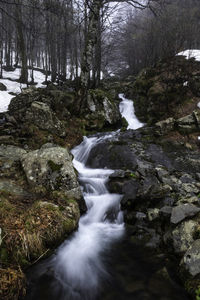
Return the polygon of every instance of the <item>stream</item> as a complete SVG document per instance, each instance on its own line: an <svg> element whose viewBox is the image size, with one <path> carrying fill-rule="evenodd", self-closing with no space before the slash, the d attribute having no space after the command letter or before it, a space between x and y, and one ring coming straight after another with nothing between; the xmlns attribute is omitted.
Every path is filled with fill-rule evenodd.
<svg viewBox="0 0 200 300"><path fill-rule="evenodd" d="M183 290L173 281L167 280L158 274L158 270L165 268L166 263L165 257L144 249L135 244L131 240L129 234L129 228L124 225L123 218L123 213L120 209L120 202L123 195L115 194L109 192L106 186L110 175L115 171L108 169L93 169L86 166L91 149L102 140L114 138L118 131L105 134L97 134L91 137L84 137L83 142L72 150L74 158L73 163L79 175L79 180L87 207L87 213L80 218L78 230L58 248L55 254L48 259L40 263L29 271L27 275L29 284L26 300L88 300L103 299L107 300L112 299L136 299L134 300L152 299L169 300L188 299ZM134 111L133 102L120 94L121 101L120 106L120 112L128 123L128 129L136 129L143 126L136 117Z"/></svg>

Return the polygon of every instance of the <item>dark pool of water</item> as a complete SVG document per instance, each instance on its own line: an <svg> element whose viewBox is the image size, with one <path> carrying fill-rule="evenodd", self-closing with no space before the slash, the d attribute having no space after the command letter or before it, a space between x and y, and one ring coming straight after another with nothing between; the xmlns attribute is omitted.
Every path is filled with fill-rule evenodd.
<svg viewBox="0 0 200 300"><path fill-rule="evenodd" d="M120 243L114 244L109 253L104 253L105 262L109 274L106 278L102 279L101 285L98 291L71 291L70 285L63 285L56 277L52 267L49 267L49 260L44 261L31 269L26 273L29 281L26 300L115 300L127 300L131 299L138 300L183 300L190 299L189 297L177 282L174 272L174 264L173 260L168 258L164 255L156 253L156 251L149 250L137 245L131 241L128 231L125 237Z"/></svg>

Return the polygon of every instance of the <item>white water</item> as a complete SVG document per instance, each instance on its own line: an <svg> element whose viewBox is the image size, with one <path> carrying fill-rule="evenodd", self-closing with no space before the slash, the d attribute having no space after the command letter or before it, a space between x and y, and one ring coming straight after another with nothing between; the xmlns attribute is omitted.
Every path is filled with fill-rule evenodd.
<svg viewBox="0 0 200 300"><path fill-rule="evenodd" d="M100 137L85 137L83 141L80 145L73 149L72 153L74 157L73 163L79 174L79 180L82 186L83 194L87 207L87 213L80 218L78 231L73 235L71 239L66 241L59 249L54 262L54 268L56 277L62 284L66 292L62 295L62 299L71 300L77 299L84 300L95 299L101 285L101 280L109 280L109 275L106 270L104 262L105 258L112 243L121 238L124 234L123 214L120 210L120 202L122 195L109 193L106 186L109 176L115 171L107 169L93 169L86 167L86 163L92 148L97 144L103 140L111 138L118 133L114 132ZM123 95L119 95L123 100L120 105L120 109L123 115L127 120L129 124L129 128L137 128L143 125L135 118L133 107L133 102L124 98Z"/></svg>
<svg viewBox="0 0 200 300"><path fill-rule="evenodd" d="M124 96L124 94L119 94L119 98L123 101L121 101L119 106L121 115L127 120L128 124L127 130L128 129L134 129L134 130L144 126L144 124L140 122L137 118L135 114L134 106L133 105L133 101L131 100L126 99Z"/></svg>

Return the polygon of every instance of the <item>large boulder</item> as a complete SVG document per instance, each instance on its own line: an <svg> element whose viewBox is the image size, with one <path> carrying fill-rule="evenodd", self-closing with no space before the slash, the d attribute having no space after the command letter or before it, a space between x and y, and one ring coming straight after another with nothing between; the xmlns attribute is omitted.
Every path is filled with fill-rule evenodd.
<svg viewBox="0 0 200 300"><path fill-rule="evenodd" d="M85 116L89 123L88 124L88 128L91 129L101 129L105 126L111 127L119 125L121 119L118 106L118 102L109 93L99 89L94 89L96 90L89 90L87 100L86 110L86 114Z"/></svg>
<svg viewBox="0 0 200 300"><path fill-rule="evenodd" d="M189 217L191 217L197 214L200 210L200 208L199 208L192 204L188 203L187 203L185 204L184 204L177 206L172 209L171 222L171 223L176 224L180 222L186 218Z"/></svg>
<svg viewBox="0 0 200 300"><path fill-rule="evenodd" d="M38 186L42 186L48 191L60 191L64 192L67 197L76 199L80 200L82 197L78 181L72 163L71 155L69 153L67 149L58 146L52 147L48 148L42 147L41 149L24 154L21 160L23 168L25 172L29 185L37 189Z"/></svg>
<svg viewBox="0 0 200 300"><path fill-rule="evenodd" d="M186 252L181 262L181 264L188 272L191 276L195 276L198 274L200 274L200 239L198 239L194 241L194 242L189 248Z"/></svg>
<svg viewBox="0 0 200 300"><path fill-rule="evenodd" d="M173 246L176 253L183 253L187 251L194 241L194 234L197 228L197 222L196 222L192 220L188 220L188 221L183 222L173 230L172 234L173 242Z"/></svg>
<svg viewBox="0 0 200 300"><path fill-rule="evenodd" d="M27 110L25 116L25 121L38 127L38 128L52 132L60 136L65 136L65 129L62 123L56 116L47 104L42 102L34 101L31 105Z"/></svg>

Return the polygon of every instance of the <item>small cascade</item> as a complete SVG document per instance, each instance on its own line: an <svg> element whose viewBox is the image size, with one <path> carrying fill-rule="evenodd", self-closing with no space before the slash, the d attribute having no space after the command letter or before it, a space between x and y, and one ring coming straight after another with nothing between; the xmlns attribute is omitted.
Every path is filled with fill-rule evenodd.
<svg viewBox="0 0 200 300"><path fill-rule="evenodd" d="M79 227L76 233L60 247L56 256L54 269L58 278L67 286L67 291L69 299L94 299L100 285L101 279L108 275L104 266L103 259L104 255L111 244L122 236L124 232L123 216L120 210L120 201L122 196L118 194L112 194L108 192L106 185L109 175L113 173L113 170L105 169L95 169L87 168L86 164L90 151L96 144L104 139L108 138L112 135L110 134L101 138L93 137L89 138L85 137L82 143L71 152L74 156L73 164L79 173L79 179L82 186L84 198L88 209L86 214L82 216L79 222Z"/></svg>
<svg viewBox="0 0 200 300"><path fill-rule="evenodd" d="M132 129L134 130L144 126L144 124L140 122L137 118L135 114L134 106L133 105L133 101L125 98L124 94L119 94L119 98L123 101L121 101L119 107L121 115L125 118L128 123L128 125L127 129Z"/></svg>

